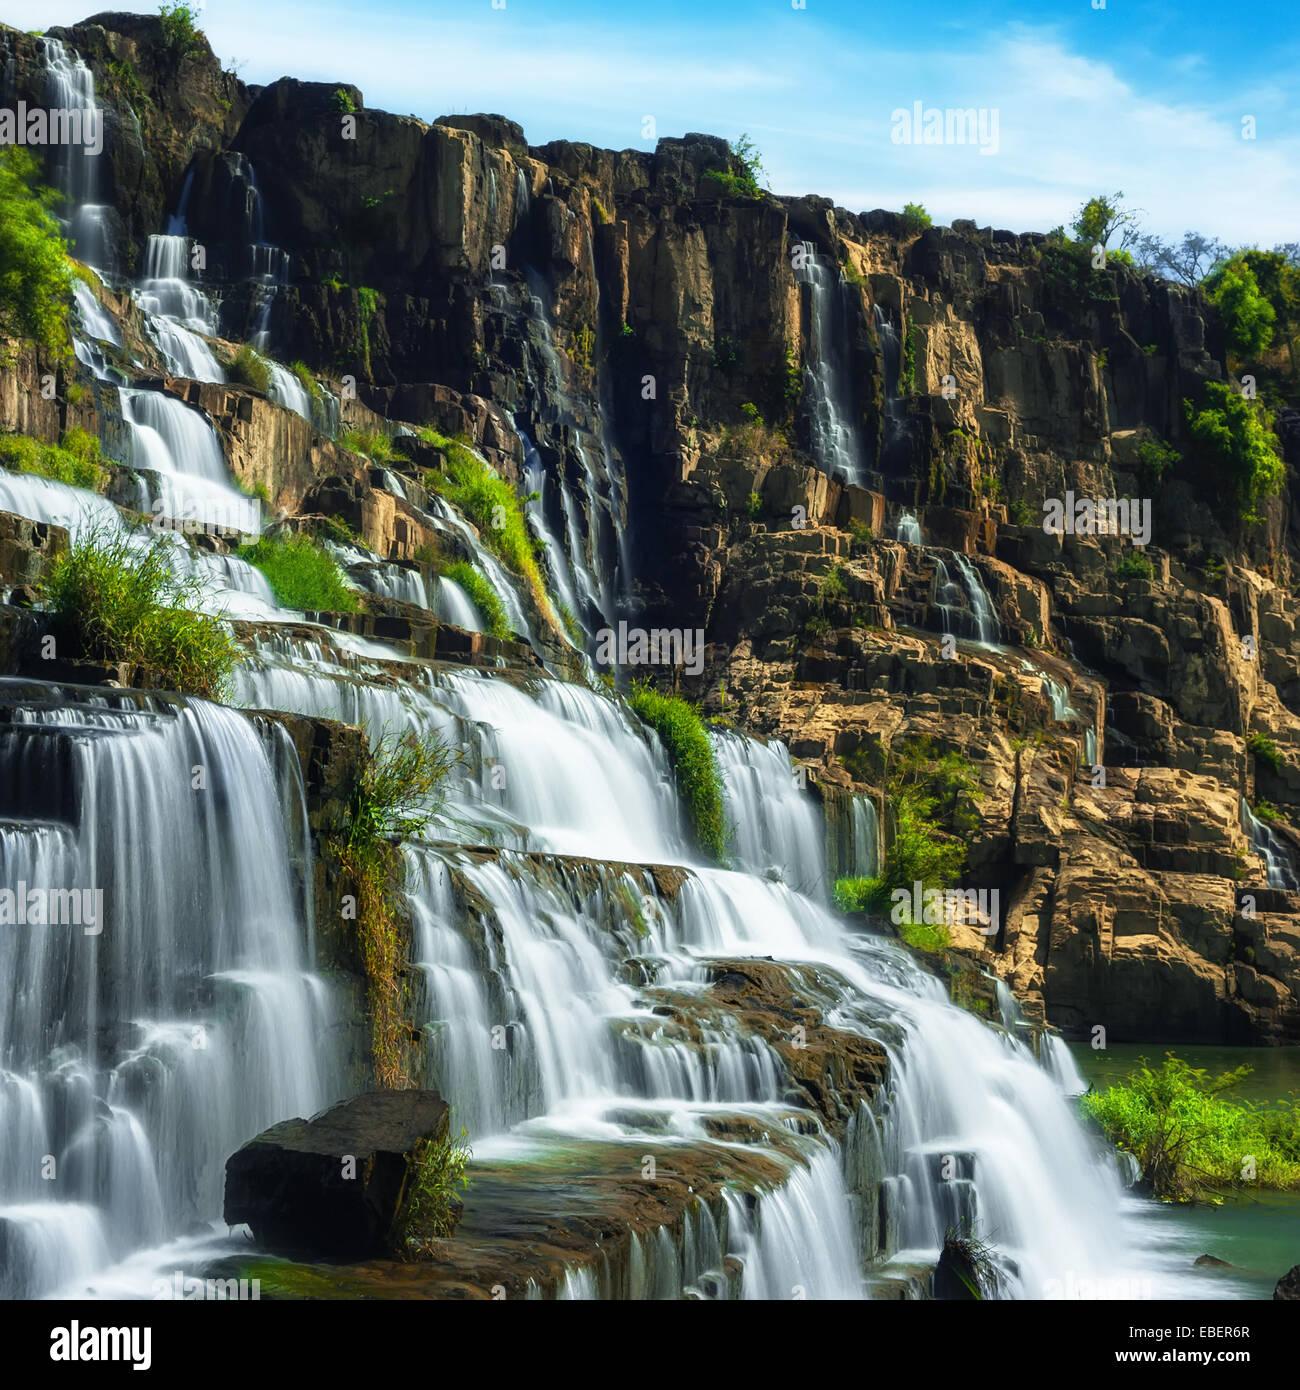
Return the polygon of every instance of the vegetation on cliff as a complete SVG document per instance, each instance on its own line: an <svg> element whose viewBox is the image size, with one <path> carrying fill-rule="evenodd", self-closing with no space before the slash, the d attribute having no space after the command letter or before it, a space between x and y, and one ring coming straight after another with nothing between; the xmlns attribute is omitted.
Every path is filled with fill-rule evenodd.
<svg viewBox="0 0 1300 1390"><path fill-rule="evenodd" d="M486 577L471 563L461 560L447 566L441 571L442 576L454 582L462 588L486 625L488 631L495 637L506 638L511 637L511 629L501 600Z"/></svg>
<svg viewBox="0 0 1300 1390"><path fill-rule="evenodd" d="M66 431L60 444L56 445L23 435L0 435L0 466L15 472L36 475L71 486L102 492L108 474L101 462L99 439L78 427L72 427Z"/></svg>
<svg viewBox="0 0 1300 1390"><path fill-rule="evenodd" d="M646 684L637 683L628 698L632 711L658 734L666 750L697 841L702 849L715 861L722 862L726 854L727 830L725 817L722 779L708 734L697 710L681 697L664 695Z"/></svg>
<svg viewBox="0 0 1300 1390"><path fill-rule="evenodd" d="M1219 487L1235 506L1243 522L1258 521L1257 503L1280 492L1287 470L1271 427L1271 418L1265 407L1224 382L1206 381L1203 386L1199 402L1183 401L1188 430L1192 443L1191 457L1200 467L1208 485Z"/></svg>
<svg viewBox="0 0 1300 1390"><path fill-rule="evenodd" d="M354 917L357 925L358 948L367 983L367 1011L371 1026L372 1058L376 1083L383 1088L411 1084L403 1063L403 981L406 957L401 934L401 871L398 853L388 837L419 837L442 802L444 784L457 759L455 753L433 735L408 732L385 734L374 748L370 759L359 771L349 792L344 830L333 851L337 865L355 887Z"/></svg>
<svg viewBox="0 0 1300 1390"><path fill-rule="evenodd" d="M431 1241L450 1236L459 1217L459 1192L469 1189L470 1181L467 1170L472 1151L465 1141L467 1131L462 1127L458 1140L449 1135L439 1143L427 1143L417 1151L410 1166L407 1193L399 1219L399 1240L409 1254L417 1256L429 1252Z"/></svg>
<svg viewBox="0 0 1300 1390"><path fill-rule="evenodd" d="M68 640L78 654L90 660L133 663L144 667L170 689L220 699L241 652L223 621L199 612L200 586L196 580L177 580L172 569L172 543L163 537L92 534L55 559L43 583L43 595L49 605L57 635Z"/></svg>
<svg viewBox="0 0 1300 1390"><path fill-rule="evenodd" d="M1255 1187L1300 1188L1300 1106L1294 1102L1270 1109L1227 1099L1226 1094L1249 1074L1250 1067L1240 1067L1213 1077L1169 1053L1160 1066L1142 1065L1121 1084L1082 1097L1083 1111L1097 1122L1112 1141L1139 1161L1143 1180L1157 1197L1178 1202L1211 1200L1231 1192Z"/></svg>
<svg viewBox="0 0 1300 1390"><path fill-rule="evenodd" d="M238 554L263 572L280 606L310 612L355 612L359 606L355 592L349 588L337 564L324 547L310 537L302 534L264 536L240 548Z"/></svg>
<svg viewBox="0 0 1300 1390"><path fill-rule="evenodd" d="M35 156L25 148L10 146L0 149L0 337L31 339L40 347L61 358L68 353L67 313L70 302L72 273L59 227L51 211L60 195L39 185L40 166Z"/></svg>
<svg viewBox="0 0 1300 1390"><path fill-rule="evenodd" d="M226 368L227 379L232 383L245 385L265 395L269 392L271 381L270 365L248 345L241 345Z"/></svg>

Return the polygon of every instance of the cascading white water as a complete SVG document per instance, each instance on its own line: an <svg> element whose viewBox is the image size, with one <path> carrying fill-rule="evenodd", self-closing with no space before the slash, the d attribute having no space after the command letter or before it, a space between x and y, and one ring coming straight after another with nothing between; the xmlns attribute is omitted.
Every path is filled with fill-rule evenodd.
<svg viewBox="0 0 1300 1390"><path fill-rule="evenodd" d="M1244 797L1241 797L1240 808L1242 829L1248 836L1255 851L1264 859L1268 886L1289 891L1300 891L1300 880L1291 857L1279 836L1268 826L1256 816Z"/></svg>
<svg viewBox="0 0 1300 1390"><path fill-rule="evenodd" d="M309 422L313 423L312 396L296 375L278 363L267 359L267 364L270 374L270 386L268 392L270 398L296 413Z"/></svg>
<svg viewBox="0 0 1300 1390"><path fill-rule="evenodd" d="M872 878L879 874L882 857L880 820L874 800L869 795L859 794L852 797L851 818L852 848L852 876Z"/></svg>
<svg viewBox="0 0 1300 1390"><path fill-rule="evenodd" d="M848 355L848 317L840 273L821 264L812 243L801 243L795 261L794 277L808 289L808 329L804 371L804 398L807 405L813 454L823 471L843 474L850 484L862 482L861 443L854 422Z"/></svg>
<svg viewBox="0 0 1300 1390"><path fill-rule="evenodd" d="M291 865L305 863L307 826L296 757L284 731L268 727L262 736L239 714L195 700L183 706L2 680L0 734L0 861L6 886L82 899L81 925L11 925L0 932L0 970L13 987L0 998L0 1101L7 1123L0 1125L1 1231L27 1259L7 1262L4 1293L33 1297L59 1288L78 1295L103 1266L219 1216L225 1154L271 1121L315 1109L340 1091L339 1062L326 1044L330 997L312 975L309 901ZM55 1155L57 1179L46 1182L45 1155ZM93 932L83 924L97 894Z"/></svg>
<svg viewBox="0 0 1300 1390"><path fill-rule="evenodd" d="M63 232L72 243L75 257L96 269L111 270L107 222L109 206L98 203L100 154L92 152L93 141L84 137L82 145L63 143L53 146L49 174L52 185L67 197L70 209ZM41 39L46 69L46 103L49 108L66 112L80 111L85 136L90 122L97 126L100 140L104 136L103 114L95 99L95 77L85 63L60 40L46 35Z"/></svg>
<svg viewBox="0 0 1300 1390"><path fill-rule="evenodd" d="M224 382L225 376L204 336L211 337L218 333L217 311L211 302L190 280L190 242L184 235L151 235L147 244L144 274L133 295L146 317L154 341L173 375L208 382Z"/></svg>
<svg viewBox="0 0 1300 1390"><path fill-rule="evenodd" d="M483 619L464 590L454 581L441 575L436 581L432 610L441 621L472 631L486 631Z"/></svg>
<svg viewBox="0 0 1300 1390"><path fill-rule="evenodd" d="M962 579L966 594L975 623L977 640L982 645L991 646L1000 642L1001 630L993 604L979 572L967 556L958 552L953 552L953 560Z"/></svg>
<svg viewBox="0 0 1300 1390"><path fill-rule="evenodd" d="M897 518L895 532L896 538L901 542L920 546L924 543L920 524L914 513L907 509L903 509Z"/></svg>

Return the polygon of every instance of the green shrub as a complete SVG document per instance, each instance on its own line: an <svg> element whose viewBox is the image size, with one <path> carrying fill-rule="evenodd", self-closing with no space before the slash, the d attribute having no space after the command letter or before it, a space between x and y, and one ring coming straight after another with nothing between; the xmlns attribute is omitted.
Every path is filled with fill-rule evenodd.
<svg viewBox="0 0 1300 1390"><path fill-rule="evenodd" d="M0 336L31 339L54 356L65 359L69 351L67 316L71 301L71 269L58 224L50 210L60 195L39 185L40 163L27 148L7 146L0 149Z"/></svg>
<svg viewBox="0 0 1300 1390"><path fill-rule="evenodd" d="M101 464L99 439L78 427L74 427L65 432L61 445L53 445L23 435L0 435L0 466L16 472L36 475L72 486L101 492L109 474Z"/></svg>
<svg viewBox="0 0 1300 1390"><path fill-rule="evenodd" d="M484 575L471 563L461 560L447 566L442 572L443 577L453 581L464 590L492 635L498 638L508 638L512 635L510 625L503 605L496 591Z"/></svg>
<svg viewBox="0 0 1300 1390"><path fill-rule="evenodd" d="M415 1152L408 1174L408 1185L399 1221L401 1225L400 1239L411 1255L429 1253L431 1241L451 1236L458 1218L458 1191L467 1190L470 1183L467 1168L472 1151L465 1143L466 1131L462 1128L458 1142L449 1136L440 1143L423 1145Z"/></svg>
<svg viewBox="0 0 1300 1390"><path fill-rule="evenodd" d="M318 394L320 389L314 374L306 364L300 360L290 364L289 369L297 378L312 398Z"/></svg>
<svg viewBox="0 0 1300 1390"><path fill-rule="evenodd" d="M1182 456L1177 450L1167 443L1158 439L1144 439L1138 447L1139 472L1144 482L1158 486L1162 481L1166 472L1181 462Z"/></svg>
<svg viewBox="0 0 1300 1390"><path fill-rule="evenodd" d="M342 88L335 88L332 97L333 103L336 111L342 114L355 114L357 110L355 100L347 90Z"/></svg>
<svg viewBox="0 0 1300 1390"><path fill-rule="evenodd" d="M228 379L233 383L247 386L263 394L268 394L271 383L271 374L269 364L248 345L241 345L226 369Z"/></svg>
<svg viewBox="0 0 1300 1390"><path fill-rule="evenodd" d="M1261 292L1254 271L1239 252L1210 273L1204 282L1204 287L1211 301L1218 309L1223 322L1228 350L1239 361L1256 362L1271 343L1276 315L1273 306Z"/></svg>
<svg viewBox="0 0 1300 1390"><path fill-rule="evenodd" d="M680 697L663 695L645 683L637 683L630 694L629 703L634 713L659 735L673 768L678 788L685 803L689 819L700 847L715 861L722 862L726 851L726 831L722 780L708 735L698 712Z"/></svg>
<svg viewBox="0 0 1300 1390"><path fill-rule="evenodd" d="M720 196L724 195L756 199L762 196L763 191L759 181L766 173L763 167L759 151L747 134L742 134L737 141L729 145L729 167L725 169L712 168L705 170L701 177L701 184L708 182L714 184Z"/></svg>
<svg viewBox="0 0 1300 1390"><path fill-rule="evenodd" d="M1082 1097L1082 1107L1118 1146L1134 1156L1155 1195L1169 1201L1199 1201L1245 1187L1294 1188L1300 1186L1300 1109L1293 1102L1270 1111L1224 1099L1225 1093L1242 1081L1251 1069L1245 1066L1213 1077L1168 1053L1159 1069L1144 1063L1122 1083Z"/></svg>
<svg viewBox="0 0 1300 1390"><path fill-rule="evenodd" d="M1024 499L1014 499L1008 507L1008 515L1011 523L1017 526L1027 527L1037 525L1041 520L1041 515L1036 513L1032 505Z"/></svg>
<svg viewBox="0 0 1300 1390"><path fill-rule="evenodd" d="M1249 400L1227 383L1207 381L1203 384L1200 409L1185 399L1184 408L1195 457L1207 481L1235 505L1243 521L1258 521L1255 504L1281 490L1287 472L1271 427L1271 418L1260 402Z"/></svg>
<svg viewBox="0 0 1300 1390"><path fill-rule="evenodd" d="M206 44L206 37L198 27L199 11L185 3L163 4L159 8L163 45L177 58L201 55Z"/></svg>
<svg viewBox="0 0 1300 1390"><path fill-rule="evenodd" d="M901 216L906 235L917 235L922 231L932 226L932 219L922 204L908 201L904 206Z"/></svg>
<svg viewBox="0 0 1300 1390"><path fill-rule="evenodd" d="M1276 773L1281 770L1282 760L1274 740L1259 732L1251 731L1245 739L1246 749L1255 759Z"/></svg>
<svg viewBox="0 0 1300 1390"><path fill-rule="evenodd" d="M390 463L399 456L389 436L380 431L365 431L350 429L341 434L338 441L341 446L355 453L360 454L381 465Z"/></svg>
<svg viewBox="0 0 1300 1390"><path fill-rule="evenodd" d="M1117 564L1115 570L1116 577L1121 580L1136 579L1150 580L1154 572L1152 564L1143 553L1135 550L1125 555Z"/></svg>
<svg viewBox="0 0 1300 1390"><path fill-rule="evenodd" d="M521 500L507 481L465 444L425 428L418 435L426 443L442 451L447 462L438 487L442 494L478 527L485 543L526 581L537 607L545 614L554 615L554 609L547 593Z"/></svg>
<svg viewBox="0 0 1300 1390"><path fill-rule="evenodd" d="M749 516L754 519L758 519L762 515L763 505L762 498L760 493L756 491L751 491L747 498L746 509Z"/></svg>
<svg viewBox="0 0 1300 1390"><path fill-rule="evenodd" d="M1284 818L1278 808L1265 799L1259 798L1253 808L1253 813L1258 821L1271 826Z"/></svg>
<svg viewBox="0 0 1300 1390"><path fill-rule="evenodd" d="M219 699L241 652L223 621L199 612L200 587L197 581L178 583L171 572L171 543L163 537L142 538L134 546L125 534L90 534L55 559L41 587L58 634L67 638L87 660L135 663L164 678L175 690Z"/></svg>
<svg viewBox="0 0 1300 1390"><path fill-rule="evenodd" d="M818 596L821 601L833 601L843 597L847 591L843 579L842 567L837 565L828 571L821 579L818 584Z"/></svg>
<svg viewBox="0 0 1300 1390"><path fill-rule="evenodd" d="M292 534L277 537L265 536L240 548L238 554L263 572L280 606L303 611L330 612L352 612L358 609L357 595L349 588L339 567L326 550L312 538L304 535Z"/></svg>

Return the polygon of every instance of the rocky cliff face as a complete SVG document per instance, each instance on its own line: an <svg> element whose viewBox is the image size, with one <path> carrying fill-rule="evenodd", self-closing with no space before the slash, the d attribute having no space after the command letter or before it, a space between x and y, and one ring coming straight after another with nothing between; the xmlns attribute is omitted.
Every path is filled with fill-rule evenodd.
<svg viewBox="0 0 1300 1390"><path fill-rule="evenodd" d="M340 387L346 422L390 433L402 423L468 435L511 481L535 489L576 576L578 618L591 630L622 617L706 632L709 662L686 692L750 730L786 739L830 804L847 789L882 799L889 753L922 736L977 763L982 790L967 877L1003 896L1001 930L966 943L1043 1016L1079 1036L1100 1025L1115 1039L1284 1040L1300 1038L1300 897L1268 884L1242 820L1241 798L1300 810L1300 649L1290 494L1270 500L1257 527L1234 530L1189 473L1152 488L1139 469L1143 441L1184 442L1183 400L1225 374L1222 330L1200 294L1114 266L1081 286L1060 273L1043 238L962 224L910 234L892 213L852 214L820 198L734 197L707 173L727 167L726 144L704 134L661 140L652 154L563 143L531 148L519 126L499 115L420 120L368 109L356 88L286 80L248 89L206 52L171 61L153 20L106 13L60 34L85 57L109 114L101 196L110 206L118 281L139 269L145 237L181 211L232 344L264 330L282 361L299 359ZM237 475L286 511L342 514L387 558L412 561L430 538L374 468L251 388L173 383L218 424ZM1045 534L1041 504L1066 496L1151 498L1150 578L1117 573L1127 537ZM0 387L5 426L47 434L79 421L112 438L115 391L96 382L91 399L42 404L36 361ZM9 96L43 100L41 41L0 28L0 64ZM840 437L852 439L853 476L828 454L823 401L833 383ZM927 545L892 540L902 509L918 514ZM1001 644L974 644L981 591ZM284 252L261 282L248 279L258 245ZM1300 428L1284 414L1278 429L1294 464ZM1276 744L1276 759L1248 753L1252 733ZM144 341L137 360L163 374Z"/></svg>

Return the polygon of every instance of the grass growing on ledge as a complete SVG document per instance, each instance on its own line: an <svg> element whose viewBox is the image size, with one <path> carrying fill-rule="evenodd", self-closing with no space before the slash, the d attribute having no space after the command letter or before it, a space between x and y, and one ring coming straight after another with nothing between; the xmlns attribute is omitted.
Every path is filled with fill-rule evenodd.
<svg viewBox="0 0 1300 1390"><path fill-rule="evenodd" d="M472 1151L465 1142L466 1132L463 1127L457 1140L449 1135L439 1143L427 1143L417 1150L408 1174L408 1191L399 1220L402 1243L411 1255L428 1253L430 1240L451 1237L457 1220L458 1191L467 1190L470 1183L467 1168Z"/></svg>
<svg viewBox="0 0 1300 1390"><path fill-rule="evenodd" d="M399 919L400 865L396 849L385 836L420 836L440 803L445 780L457 758L436 736L409 733L385 735L360 771L349 795L345 839L335 852L343 874L355 884L358 946L367 981L367 1009L371 1024L373 1066L376 1083L385 1088L409 1085L402 1049L405 957Z"/></svg>
<svg viewBox="0 0 1300 1390"><path fill-rule="evenodd" d="M1218 1200L1224 1193L1256 1187L1292 1189L1300 1187L1300 1107L1294 1102L1270 1109L1225 1100L1225 1094L1251 1071L1245 1066L1213 1077L1169 1053L1160 1067L1141 1065L1123 1083L1082 1097L1083 1111L1100 1125L1112 1142L1135 1156L1153 1193L1164 1200L1180 1202Z"/></svg>
<svg viewBox="0 0 1300 1390"><path fill-rule="evenodd" d="M426 472L424 482L443 496L476 525L486 544L526 581L536 604L543 613L555 616L538 563L534 539L528 527L521 500L507 481L465 444L427 428L418 432L421 441L442 451L446 460L445 474Z"/></svg>
<svg viewBox="0 0 1300 1390"><path fill-rule="evenodd" d="M101 463L99 439L78 427L74 427L66 431L60 445L54 445L22 435L0 436L0 466L15 472L35 475L72 486L101 492L108 475Z"/></svg>
<svg viewBox="0 0 1300 1390"><path fill-rule="evenodd" d="M442 576L458 584L465 592L494 637L509 638L512 634L505 610L498 595L484 575L470 563L462 560L447 566L442 572Z"/></svg>
<svg viewBox="0 0 1300 1390"><path fill-rule="evenodd" d="M364 431L353 429L343 432L339 437L339 444L352 452L362 455L377 464L388 464L398 457L392 441L389 437L380 431Z"/></svg>
<svg viewBox="0 0 1300 1390"><path fill-rule="evenodd" d="M726 830L722 780L708 735L698 712L687 702L679 697L663 695L646 684L637 683L630 692L629 703L635 714L657 732L665 747L696 838L702 849L717 862L725 860Z"/></svg>
<svg viewBox="0 0 1300 1390"><path fill-rule="evenodd" d="M240 547L238 554L263 572L280 606L305 611L334 612L353 612L358 610L357 596L347 585L337 564L325 549L311 538L304 535L288 535L279 537L262 537L256 542Z"/></svg>
<svg viewBox="0 0 1300 1390"><path fill-rule="evenodd" d="M268 363L247 345L241 345L225 370L230 383L245 385L265 395L269 392L271 381L271 372Z"/></svg>
<svg viewBox="0 0 1300 1390"><path fill-rule="evenodd" d="M219 699L241 652L224 623L198 611L197 584L177 584L170 567L170 544L160 537L135 547L124 536L91 534L55 560L42 586L58 635L66 638L85 659L135 663L163 675L174 690Z"/></svg>

